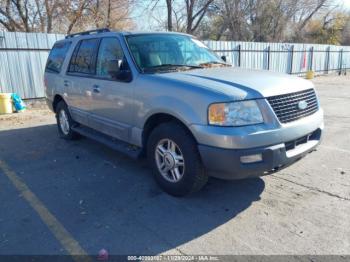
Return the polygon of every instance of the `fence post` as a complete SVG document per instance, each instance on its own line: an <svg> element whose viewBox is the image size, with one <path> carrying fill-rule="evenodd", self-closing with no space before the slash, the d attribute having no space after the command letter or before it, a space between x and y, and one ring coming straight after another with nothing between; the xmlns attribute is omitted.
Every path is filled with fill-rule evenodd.
<svg viewBox="0 0 350 262"><path fill-rule="evenodd" d="M314 52L314 48L313 45L310 49L310 59L309 70L312 71L313 71L313 62Z"/></svg>
<svg viewBox="0 0 350 262"><path fill-rule="evenodd" d="M330 46L329 46L326 53L326 57L327 61L326 66L326 73L328 74L329 73L329 69L330 57Z"/></svg>
<svg viewBox="0 0 350 262"><path fill-rule="evenodd" d="M240 68L241 64L241 46L239 43L238 48L238 65Z"/></svg>
<svg viewBox="0 0 350 262"><path fill-rule="evenodd" d="M267 52L268 50L267 64L267 70L270 70L270 57L271 53L270 46L268 46Z"/></svg>
<svg viewBox="0 0 350 262"><path fill-rule="evenodd" d="M342 72L343 58L343 47L340 51L339 49L339 53L340 59L339 57L340 62L339 67L339 74L340 76Z"/></svg>
<svg viewBox="0 0 350 262"><path fill-rule="evenodd" d="M291 48L291 53L290 68L290 74L294 73L293 72L293 65L294 51L294 45L292 45Z"/></svg>

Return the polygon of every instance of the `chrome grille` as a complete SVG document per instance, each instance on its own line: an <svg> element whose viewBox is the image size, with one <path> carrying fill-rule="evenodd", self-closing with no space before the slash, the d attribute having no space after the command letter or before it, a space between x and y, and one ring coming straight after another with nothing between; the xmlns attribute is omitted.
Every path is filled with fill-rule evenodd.
<svg viewBox="0 0 350 262"><path fill-rule="evenodd" d="M281 123L288 123L296 120L310 115L314 113L318 110L318 103L316 95L314 89L310 89L292 93L269 97L267 99ZM303 101L307 102L306 108L302 109L299 108L299 103Z"/></svg>

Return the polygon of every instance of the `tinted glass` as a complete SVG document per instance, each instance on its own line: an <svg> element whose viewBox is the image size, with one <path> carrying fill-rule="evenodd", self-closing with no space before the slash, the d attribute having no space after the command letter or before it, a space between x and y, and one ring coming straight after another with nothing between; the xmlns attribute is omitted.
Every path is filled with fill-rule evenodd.
<svg viewBox="0 0 350 262"><path fill-rule="evenodd" d="M120 71L123 67L123 63L125 64L126 63L123 52L119 43L118 39L114 38L105 38L101 41L98 55L96 67L96 74L97 76L109 79L116 79ZM118 63L122 63L122 64L118 65Z"/></svg>
<svg viewBox="0 0 350 262"><path fill-rule="evenodd" d="M47 72L60 73L64 60L71 44L70 42L66 42L62 43L58 43L54 45L49 55L48 60L46 66L46 70Z"/></svg>
<svg viewBox="0 0 350 262"><path fill-rule="evenodd" d="M81 73L88 74L94 74L95 72L95 55L96 53L99 40L97 39L89 39L87 40L82 40L80 44L76 48L73 55L69 68L69 72Z"/></svg>

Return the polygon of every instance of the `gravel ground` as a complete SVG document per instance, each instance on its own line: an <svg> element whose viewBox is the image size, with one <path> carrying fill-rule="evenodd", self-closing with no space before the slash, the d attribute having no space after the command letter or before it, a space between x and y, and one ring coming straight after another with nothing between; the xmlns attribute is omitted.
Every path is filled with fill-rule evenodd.
<svg viewBox="0 0 350 262"><path fill-rule="evenodd" d="M54 115L46 109L35 109L18 114L0 116L0 157L26 184L88 254L95 254L104 247L112 254L198 254L247 254L350 255L350 77L328 76L314 79L325 113L325 129L323 141L318 150L292 166L277 173L262 178L238 181L226 181L211 179L203 190L186 198L174 198L160 191L154 182L144 161L134 161L89 139L68 142L58 138ZM0 169L0 254L68 254L36 213L17 191Z"/></svg>

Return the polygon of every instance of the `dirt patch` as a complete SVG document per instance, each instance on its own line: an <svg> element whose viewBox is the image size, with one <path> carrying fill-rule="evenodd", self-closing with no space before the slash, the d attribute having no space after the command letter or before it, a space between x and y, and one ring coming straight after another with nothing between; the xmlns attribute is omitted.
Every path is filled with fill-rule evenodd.
<svg viewBox="0 0 350 262"><path fill-rule="evenodd" d="M54 113L48 109L40 109L34 108L32 109L26 110L22 112L10 114L0 115L0 130L6 130L17 127L22 127L20 126L26 127L40 124L38 125L50 124L54 122L55 120Z"/></svg>

